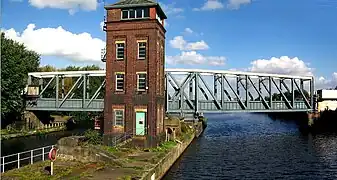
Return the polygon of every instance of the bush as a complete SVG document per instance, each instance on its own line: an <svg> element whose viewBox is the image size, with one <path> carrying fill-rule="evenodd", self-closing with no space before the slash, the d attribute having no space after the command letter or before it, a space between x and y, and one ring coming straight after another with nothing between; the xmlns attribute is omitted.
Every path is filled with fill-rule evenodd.
<svg viewBox="0 0 337 180"><path fill-rule="evenodd" d="M102 142L102 137L99 132L95 130L90 129L86 131L85 131L84 135L87 140L89 144L98 145L96 144L101 144Z"/></svg>

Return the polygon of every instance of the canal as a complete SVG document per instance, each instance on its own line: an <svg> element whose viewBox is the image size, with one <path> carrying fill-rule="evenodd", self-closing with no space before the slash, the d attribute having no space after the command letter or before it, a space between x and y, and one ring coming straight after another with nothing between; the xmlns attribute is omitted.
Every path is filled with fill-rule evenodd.
<svg viewBox="0 0 337 180"><path fill-rule="evenodd" d="M44 134L39 135L35 135L23 137L13 138L6 140L2 140L1 143L1 156L4 156L21 152L38 148L42 147L56 144L57 142L60 138L84 133L85 129L75 129L77 130L67 131L61 131Z"/></svg>
<svg viewBox="0 0 337 180"><path fill-rule="evenodd" d="M266 115L260 114L250 114L221 114L206 115L208 118L208 126L202 136L194 141L180 158L171 168L163 179L166 180L177 179L181 180L206 179L260 179L285 179L289 180L294 179L337 179L337 135L333 134L307 135L300 133L295 121L287 121L273 120Z"/></svg>

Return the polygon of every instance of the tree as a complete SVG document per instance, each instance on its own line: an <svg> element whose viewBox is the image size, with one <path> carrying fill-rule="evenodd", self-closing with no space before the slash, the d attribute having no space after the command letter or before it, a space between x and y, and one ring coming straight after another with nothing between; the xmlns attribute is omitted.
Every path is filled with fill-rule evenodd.
<svg viewBox="0 0 337 180"><path fill-rule="evenodd" d="M337 90L337 86L336 85L335 90Z"/></svg>
<svg viewBox="0 0 337 180"><path fill-rule="evenodd" d="M26 86L28 77L28 72L32 72L37 71L40 61L40 56L36 52L28 50L23 44L14 41L10 39L6 38L4 33L1 33L1 104L1 114L2 122L6 125L20 118L25 106L22 94L23 91Z"/></svg>

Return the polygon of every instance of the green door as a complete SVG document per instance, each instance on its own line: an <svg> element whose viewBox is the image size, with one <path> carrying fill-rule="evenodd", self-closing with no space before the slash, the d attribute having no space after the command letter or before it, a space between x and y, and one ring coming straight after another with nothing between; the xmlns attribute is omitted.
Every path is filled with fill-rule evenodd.
<svg viewBox="0 0 337 180"><path fill-rule="evenodd" d="M146 113L144 112L136 112L136 135L145 135L145 131Z"/></svg>

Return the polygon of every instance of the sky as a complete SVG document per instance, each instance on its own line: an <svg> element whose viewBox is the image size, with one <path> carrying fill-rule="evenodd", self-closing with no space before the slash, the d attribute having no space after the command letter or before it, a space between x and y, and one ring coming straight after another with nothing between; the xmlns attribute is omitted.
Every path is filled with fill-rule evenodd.
<svg viewBox="0 0 337 180"><path fill-rule="evenodd" d="M296 75L305 75L315 76L316 86L320 88L329 88L337 86L337 0L179 0L160 0L160 4L168 18L165 23L166 35L166 68L182 68L248 71ZM7 37L25 44L27 48L35 51L41 54L41 65L52 65L60 68L72 65L80 66L96 64L104 68L105 64L100 61L101 49L105 47L105 32L101 29L105 13L103 0L3 0L1 6L2 25L1 29ZM118 0L105 0L105 4L112 4Z"/></svg>

